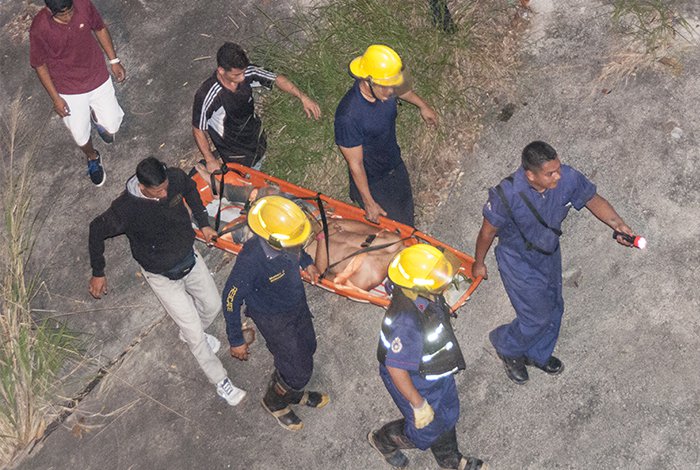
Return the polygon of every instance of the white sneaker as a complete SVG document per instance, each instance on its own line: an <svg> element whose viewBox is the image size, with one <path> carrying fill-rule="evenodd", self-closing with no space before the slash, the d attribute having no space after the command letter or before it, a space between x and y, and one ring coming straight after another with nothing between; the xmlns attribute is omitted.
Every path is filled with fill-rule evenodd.
<svg viewBox="0 0 700 470"><path fill-rule="evenodd" d="M228 377L227 377L216 385L217 393L220 397L224 398L228 403L229 405L234 406L241 402L246 395L246 393L244 390L240 389L233 385Z"/></svg>
<svg viewBox="0 0 700 470"><path fill-rule="evenodd" d="M209 346L214 354L215 354L219 351L221 344L217 338L210 334L204 333L206 342ZM179 339L183 342L187 342L180 330Z"/></svg>

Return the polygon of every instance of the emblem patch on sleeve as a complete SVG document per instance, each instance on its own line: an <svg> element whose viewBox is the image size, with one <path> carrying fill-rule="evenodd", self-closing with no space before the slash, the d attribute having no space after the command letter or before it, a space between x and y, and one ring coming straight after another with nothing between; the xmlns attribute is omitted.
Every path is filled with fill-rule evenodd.
<svg viewBox="0 0 700 470"><path fill-rule="evenodd" d="M391 348L392 352L397 353L401 351L402 349L402 345L400 337L396 337L392 342L391 344Z"/></svg>

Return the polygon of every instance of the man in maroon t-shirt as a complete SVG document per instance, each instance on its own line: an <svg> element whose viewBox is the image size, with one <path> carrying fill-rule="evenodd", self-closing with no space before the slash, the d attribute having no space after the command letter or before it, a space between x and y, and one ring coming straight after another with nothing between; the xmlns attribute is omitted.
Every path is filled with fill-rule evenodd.
<svg viewBox="0 0 700 470"><path fill-rule="evenodd" d="M106 143L112 143L114 135L119 129L124 114L116 99L111 79L104 60L103 51L118 82L125 80L126 72L116 55L110 34L99 13L90 0L45 0L46 7L35 16L30 29L30 63L53 102L55 112L61 116L76 143L86 155L88 164L88 174L95 186L103 186L106 177L99 153L94 149L91 139L91 121L95 126L100 136Z"/></svg>

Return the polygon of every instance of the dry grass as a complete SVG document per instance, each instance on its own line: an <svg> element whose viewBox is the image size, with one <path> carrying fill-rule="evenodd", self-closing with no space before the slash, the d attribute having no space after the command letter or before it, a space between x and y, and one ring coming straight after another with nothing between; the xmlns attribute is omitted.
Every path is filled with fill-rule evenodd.
<svg viewBox="0 0 700 470"><path fill-rule="evenodd" d="M689 50L697 47L697 34L692 27L674 8L675 0L613 0L612 17L615 33L619 39L615 44L614 49L609 55L609 59L596 80L595 87L607 90L626 83L639 73L655 68L664 68L678 75L683 71L682 56Z"/></svg>
<svg viewBox="0 0 700 470"><path fill-rule="evenodd" d="M518 56L518 40L525 24L520 15L524 10L520 8L512 8L501 2L474 1L462 4L453 11L462 26L466 21L471 25L469 32L470 43L467 51L456 47L453 52L454 67L439 79L449 94L461 95L461 103L442 98L433 103L441 115L441 125L438 133L423 126L415 126L412 130L415 136L415 142L405 149L404 155L412 177L418 218L424 224L428 223L435 217L435 209L447 199L450 190L464 173L463 158L465 152L471 150L481 132L485 115L493 110L500 100L507 101L515 90L515 76L519 65Z"/></svg>
<svg viewBox="0 0 700 470"><path fill-rule="evenodd" d="M1 238L0 245L0 335L2 342L0 349L0 465L10 463L44 433L53 413L52 402L55 392L56 374L68 356L75 355L75 338L61 326L53 322L36 322L32 316L31 303L39 288L39 279L27 273L27 265L31 256L37 225L31 206L32 194L32 162L39 139L29 140L22 130L33 131L38 126L29 126L21 106L20 99L16 99L5 113L5 126L0 132L2 139L1 155L3 163L2 188L2 210L4 223L0 227Z"/></svg>

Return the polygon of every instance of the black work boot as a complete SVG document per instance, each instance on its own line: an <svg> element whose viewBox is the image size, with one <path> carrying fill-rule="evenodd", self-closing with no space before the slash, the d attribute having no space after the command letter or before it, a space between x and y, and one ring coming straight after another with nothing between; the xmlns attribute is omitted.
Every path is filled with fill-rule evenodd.
<svg viewBox="0 0 700 470"><path fill-rule="evenodd" d="M525 363L529 366L534 366L541 370L550 375L557 375L563 372L564 368L564 365L562 361L553 355L542 365L537 364L528 358Z"/></svg>
<svg viewBox="0 0 700 470"><path fill-rule="evenodd" d="M455 427L441 434L430 448L440 468L445 469L468 470L486 470L488 466L481 460L473 457L466 457L459 453Z"/></svg>
<svg viewBox="0 0 700 470"><path fill-rule="evenodd" d="M462 454L459 452L455 428L453 427L439 436L430 447L430 449L434 456L439 467L445 469L457 469L462 458Z"/></svg>
<svg viewBox="0 0 700 470"><path fill-rule="evenodd" d="M377 432L371 430L366 437L370 445L381 454L385 461L394 468L405 468L408 466L409 460L407 456L402 452L400 450L396 449L389 451L378 442Z"/></svg>
<svg viewBox="0 0 700 470"><path fill-rule="evenodd" d="M307 390L298 391L294 390L292 396L295 398L290 403L295 404L303 405L314 408L322 408L330 402L330 398L328 394L316 391L305 391Z"/></svg>
<svg viewBox="0 0 700 470"><path fill-rule="evenodd" d="M303 423L300 419L289 406L289 402L286 396L289 391L275 379L275 373L269 384L265 395L262 401L262 405L277 421L282 427L288 430L293 431L301 430L303 427Z"/></svg>
<svg viewBox="0 0 700 470"><path fill-rule="evenodd" d="M504 356L498 353L498 357L502 360L507 375L510 380L519 385L526 383L529 379L529 377L526 366L525 359L521 357L512 357Z"/></svg>
<svg viewBox="0 0 700 470"><path fill-rule="evenodd" d="M272 377L287 390L285 398L288 404L296 404L303 405L314 408L322 408L330 402L330 398L328 394L316 391L297 390L289 386L281 377L277 371Z"/></svg>
<svg viewBox="0 0 700 470"><path fill-rule="evenodd" d="M462 457L458 467L457 466L458 470L488 470L488 464L477 458L473 457Z"/></svg>
<svg viewBox="0 0 700 470"><path fill-rule="evenodd" d="M404 468L408 466L409 460L407 456L399 449L411 449L416 447L407 437L404 432L405 422L404 418L386 424L377 431L372 431L367 435L367 439L371 446L380 453L386 462L394 468Z"/></svg>

